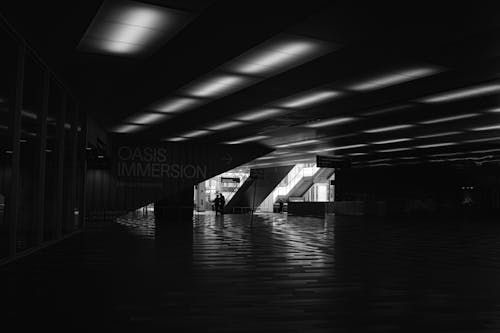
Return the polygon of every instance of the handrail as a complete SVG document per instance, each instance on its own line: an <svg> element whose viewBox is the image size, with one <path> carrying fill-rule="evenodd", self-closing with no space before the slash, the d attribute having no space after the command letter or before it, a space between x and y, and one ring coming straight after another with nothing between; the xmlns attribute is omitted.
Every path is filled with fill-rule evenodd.
<svg viewBox="0 0 500 333"><path fill-rule="evenodd" d="M289 180L287 185L281 187L278 185L274 192L273 201L275 201L276 197L281 196L279 195L286 196L290 193L290 192L297 184L301 180L305 177L312 177L321 169L317 167L303 167L301 166L299 171L295 173L295 174L291 180Z"/></svg>

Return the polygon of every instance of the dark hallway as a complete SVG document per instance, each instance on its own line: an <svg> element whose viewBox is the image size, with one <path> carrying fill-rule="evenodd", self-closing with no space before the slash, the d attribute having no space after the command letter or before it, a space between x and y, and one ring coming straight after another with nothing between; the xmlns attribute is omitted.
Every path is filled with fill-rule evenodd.
<svg viewBox="0 0 500 333"><path fill-rule="evenodd" d="M500 332L500 2L386 2L307 0L113 0L51 1L0 0L0 331L163 332Z"/></svg>

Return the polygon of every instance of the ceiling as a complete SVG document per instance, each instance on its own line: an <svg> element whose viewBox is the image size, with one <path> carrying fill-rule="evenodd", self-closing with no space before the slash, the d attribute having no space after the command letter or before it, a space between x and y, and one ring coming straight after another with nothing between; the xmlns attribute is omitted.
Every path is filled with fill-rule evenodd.
<svg viewBox="0 0 500 333"><path fill-rule="evenodd" d="M201 135L182 139L186 142L231 143L258 142L277 150L249 164L258 167L312 160L317 154L349 157L355 167L405 163L473 161L483 163L500 160L500 39L500 5L483 2L478 6L420 1L378 4L362 1L211 1L205 0L141 1L148 4L189 12L192 18L181 30L147 56L133 57L94 53L79 49L78 45L102 5L102 1L32 2L17 0L1 2L0 11L70 88L84 109L100 124L111 131L131 117L147 112L158 112L154 106L171 97L184 96L191 87L218 73L231 73L230 67L242 56L281 36L298 36L328 45L328 49L284 71L251 78L249 83L217 98L209 98L187 111L168 114L167 119L125 135L158 142L167 138L185 137L187 132L217 128ZM335 97L300 107L283 107L291 98L319 91L335 91ZM236 123L241 115L249 112L276 108L284 110L261 119ZM401 73L407 77L416 71L427 68L432 71L402 80L386 78L388 74ZM377 78L380 86L365 84ZM229 120L235 127L223 127ZM452 96L445 96L445 92L457 92Z"/></svg>

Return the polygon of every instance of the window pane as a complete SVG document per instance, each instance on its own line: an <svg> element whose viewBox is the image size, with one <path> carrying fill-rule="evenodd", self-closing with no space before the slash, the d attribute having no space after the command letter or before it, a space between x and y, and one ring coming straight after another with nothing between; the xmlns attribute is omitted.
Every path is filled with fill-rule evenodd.
<svg viewBox="0 0 500 333"><path fill-rule="evenodd" d="M11 185L12 159L12 120L15 95L18 46L8 33L0 26L0 43L1 47L0 58L0 152L0 258L8 257L9 247L9 226L8 222L9 204Z"/></svg>
<svg viewBox="0 0 500 333"><path fill-rule="evenodd" d="M45 191L44 220L44 240L46 241L55 239L56 235L56 221L58 217L57 211L58 207L57 198L57 180L58 172L57 157L58 153L57 126L61 120L62 102L62 91L59 85L52 79L50 83L49 104L47 118L47 137L45 150L46 154Z"/></svg>
<svg viewBox="0 0 500 333"><path fill-rule="evenodd" d="M22 115L21 120L20 167L19 188L20 192L19 199L19 207L17 231L17 253L37 245L37 227L41 221L37 219L38 215L37 198L38 191L39 167L38 161L39 157L38 150L40 136L38 132L39 120L42 112L43 94L43 70L39 63L31 56L27 55L25 63L24 88L23 94Z"/></svg>

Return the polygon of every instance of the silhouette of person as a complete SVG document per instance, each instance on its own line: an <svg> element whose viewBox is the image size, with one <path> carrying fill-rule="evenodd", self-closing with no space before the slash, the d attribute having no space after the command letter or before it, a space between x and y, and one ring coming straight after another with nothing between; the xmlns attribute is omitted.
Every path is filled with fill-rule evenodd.
<svg viewBox="0 0 500 333"><path fill-rule="evenodd" d="M217 215L220 209L220 205L221 201L218 193L216 196L216 197L213 202L214 202L214 208L216 215Z"/></svg>
<svg viewBox="0 0 500 333"><path fill-rule="evenodd" d="M284 205L283 200L279 200L279 213L283 213L283 207Z"/></svg>
<svg viewBox="0 0 500 333"><path fill-rule="evenodd" d="M221 192L219 199L219 205L220 213L222 214L224 213L225 199L225 198Z"/></svg>

